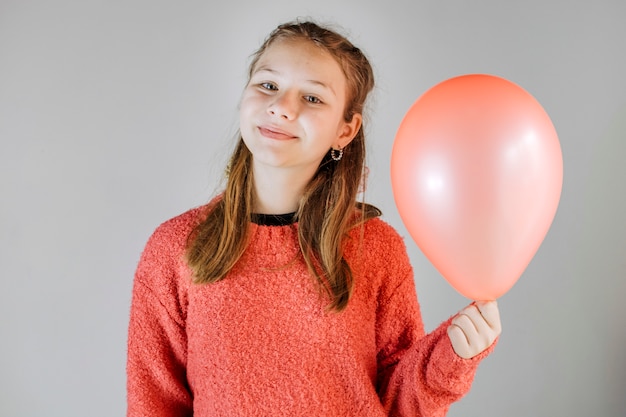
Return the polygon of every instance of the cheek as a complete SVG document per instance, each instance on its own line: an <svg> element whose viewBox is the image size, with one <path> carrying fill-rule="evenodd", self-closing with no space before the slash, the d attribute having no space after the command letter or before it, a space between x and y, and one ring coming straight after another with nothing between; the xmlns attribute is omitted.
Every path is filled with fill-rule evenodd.
<svg viewBox="0 0 626 417"><path fill-rule="evenodd" d="M240 101L239 106L239 113L242 114L247 113L248 110L250 106L250 100L249 96L245 95L243 95Z"/></svg>
<svg viewBox="0 0 626 417"><path fill-rule="evenodd" d="M240 100L240 109L249 108L254 106L255 104L254 103L259 101L259 99L257 95L252 91L249 90L249 89L245 89L243 93Z"/></svg>
<svg viewBox="0 0 626 417"><path fill-rule="evenodd" d="M241 101L239 107L239 116L240 126L243 127L243 125L251 120L251 117L254 112L254 101L249 97L244 96Z"/></svg>

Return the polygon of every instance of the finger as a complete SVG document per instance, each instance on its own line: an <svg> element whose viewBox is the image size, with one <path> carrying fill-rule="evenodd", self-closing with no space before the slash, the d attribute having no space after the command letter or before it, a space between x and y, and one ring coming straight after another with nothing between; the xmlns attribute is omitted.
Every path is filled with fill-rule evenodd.
<svg viewBox="0 0 626 417"><path fill-rule="evenodd" d="M463 358L470 358L471 356L470 348L468 340L465 334L461 328L456 325L452 324L447 329L448 336L450 340L452 346L457 355Z"/></svg>
<svg viewBox="0 0 626 417"><path fill-rule="evenodd" d="M480 313L491 329L493 329L497 334L501 334L501 323L499 311L498 306L496 300L492 301L484 301L476 302L476 307Z"/></svg>
<svg viewBox="0 0 626 417"><path fill-rule="evenodd" d="M460 330L465 337L468 346L471 347L475 344L477 339L479 339L479 335L478 330L470 317L462 312L455 317L450 323Z"/></svg>
<svg viewBox="0 0 626 417"><path fill-rule="evenodd" d="M469 327L463 327L469 331L468 336L471 336L475 334L483 333L487 332L491 330L488 324L482 316L480 312L477 307L473 303L465 308L459 313L458 318L460 320L464 320L463 317L467 318L473 327L473 330Z"/></svg>

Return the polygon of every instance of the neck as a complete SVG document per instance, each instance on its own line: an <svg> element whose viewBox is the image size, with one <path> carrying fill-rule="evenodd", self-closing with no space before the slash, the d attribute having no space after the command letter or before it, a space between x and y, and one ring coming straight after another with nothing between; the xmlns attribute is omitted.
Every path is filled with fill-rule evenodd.
<svg viewBox="0 0 626 417"><path fill-rule="evenodd" d="M253 164L255 196L255 206L252 211L261 214L283 214L295 212L298 210L300 200L306 186L312 178L312 175L305 175L300 171L291 170L282 168L266 167L258 167Z"/></svg>

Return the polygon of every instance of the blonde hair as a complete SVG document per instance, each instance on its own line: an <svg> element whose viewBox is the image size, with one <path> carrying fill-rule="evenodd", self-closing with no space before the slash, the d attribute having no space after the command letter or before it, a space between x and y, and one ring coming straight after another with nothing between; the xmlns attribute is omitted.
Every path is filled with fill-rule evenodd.
<svg viewBox="0 0 626 417"><path fill-rule="evenodd" d="M342 160L338 162L331 159L330 152L323 158L317 171L302 195L296 217L298 224L298 237L302 255L312 275L316 277L322 289L330 298L329 308L340 311L346 307L353 290L353 277L351 269L343 256L343 242L349 230L356 225L381 214L376 207L355 201L363 175L365 156L365 139L362 124L355 137L345 148ZM223 279L241 257L248 243L248 232L254 201L252 166L252 155L240 136L230 160L228 180L222 197L210 207L206 219L199 224L189 236L186 256L196 283L212 283ZM362 114L367 96L374 86L373 70L364 54L342 35L310 21L283 23L273 31L253 56L249 70L250 77L259 59L268 47L277 40L307 40L329 52L340 65L346 77L348 89L344 118L349 123L355 114Z"/></svg>

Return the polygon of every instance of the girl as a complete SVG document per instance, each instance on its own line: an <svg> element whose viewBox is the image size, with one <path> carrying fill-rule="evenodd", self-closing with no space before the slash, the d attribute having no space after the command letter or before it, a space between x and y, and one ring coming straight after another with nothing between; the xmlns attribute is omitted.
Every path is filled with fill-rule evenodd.
<svg viewBox="0 0 626 417"><path fill-rule="evenodd" d="M367 96L374 85L372 69L362 52L341 35L308 21L283 24L273 31L254 56L240 106L240 139L231 158L226 190L204 207L193 209L161 225L150 238L139 263L134 282L128 344L128 416L444 416L450 405L468 391L478 364L487 354L501 330L496 302L475 302L428 335L424 332L411 269L402 238L378 217L381 213L371 205L356 203L365 156L362 110Z"/></svg>

